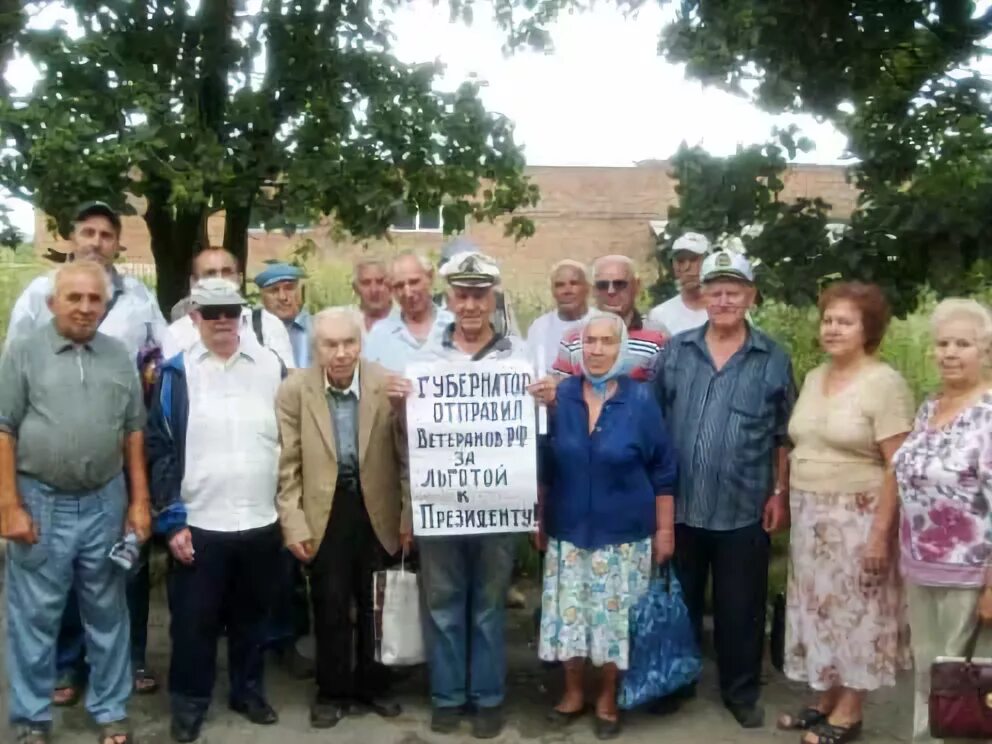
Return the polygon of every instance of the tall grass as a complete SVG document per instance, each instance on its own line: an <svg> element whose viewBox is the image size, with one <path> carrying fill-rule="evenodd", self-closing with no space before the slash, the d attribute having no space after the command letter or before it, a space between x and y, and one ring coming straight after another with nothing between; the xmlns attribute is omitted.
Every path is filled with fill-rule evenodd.
<svg viewBox="0 0 992 744"><path fill-rule="evenodd" d="M902 373L919 401L935 388L937 380L928 337L928 318L936 300L927 294L916 312L904 319L893 321L880 350L881 357ZM753 313L754 323L781 343L791 355L797 380L800 385L807 372L823 360L817 341L818 326L815 308L797 308L769 301ZM307 267L309 278L306 285L306 301L312 310L330 306L351 304L356 301L351 286L351 265L343 262L327 261ZM0 251L0 344L6 332L10 312L17 297L31 279L46 270L47 265L21 252ZM550 309L551 297L547 287L510 282L507 288L520 328L525 332L536 317ZM987 301L992 299L991 289L981 299Z"/></svg>

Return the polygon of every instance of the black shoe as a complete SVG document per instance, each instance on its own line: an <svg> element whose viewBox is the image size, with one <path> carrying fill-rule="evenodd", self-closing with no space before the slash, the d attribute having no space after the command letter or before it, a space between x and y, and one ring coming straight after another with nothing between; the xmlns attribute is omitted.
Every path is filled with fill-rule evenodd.
<svg viewBox="0 0 992 744"><path fill-rule="evenodd" d="M450 734L455 732L459 727L462 715L462 709L455 707L445 707L432 709L431 723L430 727L432 732L443 734Z"/></svg>
<svg viewBox="0 0 992 744"><path fill-rule="evenodd" d="M322 702L318 701L313 703L310 709L310 723L313 728L324 729L328 729L337 725L345 716L347 712L347 708L343 704L336 702Z"/></svg>
<svg viewBox="0 0 992 744"><path fill-rule="evenodd" d="M194 742L199 738L202 725L202 719L172 716L170 726L170 733L171 737L174 741L186 744Z"/></svg>
<svg viewBox="0 0 992 744"><path fill-rule="evenodd" d="M610 720L596 716L595 718L594 731L595 737L599 740L610 740L618 738L622 731L622 727L618 713L616 720Z"/></svg>
<svg viewBox="0 0 992 744"><path fill-rule="evenodd" d="M231 710L240 714L252 723L258 725L272 725L278 722L278 714L264 699L252 698L243 701L233 702L229 706Z"/></svg>
<svg viewBox="0 0 992 744"><path fill-rule="evenodd" d="M761 728L764 724L764 709L758 706L751 706L736 704L727 704L727 708L737 721L742 728L748 729Z"/></svg>
<svg viewBox="0 0 992 744"><path fill-rule="evenodd" d="M472 736L477 739L490 739L498 737L502 730L504 725L504 719L501 707L498 706L494 707L481 707L475 712L472 722Z"/></svg>
<svg viewBox="0 0 992 744"><path fill-rule="evenodd" d="M402 709L400 705L394 701L383 698L373 697L361 697L355 699L349 707L349 714L358 715L363 715L367 713L372 713L383 718L393 718L401 715Z"/></svg>
<svg viewBox="0 0 992 744"><path fill-rule="evenodd" d="M556 708L552 708L546 715L544 720L553 726L563 727L568 725L586 715L588 707L584 706L575 711L567 712L561 711Z"/></svg>

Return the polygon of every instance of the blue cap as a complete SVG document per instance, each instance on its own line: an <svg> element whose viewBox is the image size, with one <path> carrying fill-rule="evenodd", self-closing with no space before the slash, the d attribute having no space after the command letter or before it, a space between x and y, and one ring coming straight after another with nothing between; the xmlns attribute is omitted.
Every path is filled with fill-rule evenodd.
<svg viewBox="0 0 992 744"><path fill-rule="evenodd" d="M265 288L282 281L298 281L305 277L304 273L299 267L286 263L275 263L270 265L264 270L255 276L254 281L258 287Z"/></svg>

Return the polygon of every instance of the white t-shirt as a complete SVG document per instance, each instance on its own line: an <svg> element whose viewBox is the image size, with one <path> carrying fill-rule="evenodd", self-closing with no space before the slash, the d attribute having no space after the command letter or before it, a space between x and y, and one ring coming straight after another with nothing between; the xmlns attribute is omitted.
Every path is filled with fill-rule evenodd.
<svg viewBox="0 0 992 744"><path fill-rule="evenodd" d="M565 335L576 328L585 320L586 315L576 320L563 320L555 310L538 317L533 322L527 334L527 344L531 358L537 367L537 374L542 375L550 371L559 353L560 343Z"/></svg>
<svg viewBox="0 0 992 744"><path fill-rule="evenodd" d="M674 335L700 327L707 322L708 316L705 308L696 310L687 307L681 296L677 295L661 304L650 311L645 324L647 328L666 332L670 335Z"/></svg>

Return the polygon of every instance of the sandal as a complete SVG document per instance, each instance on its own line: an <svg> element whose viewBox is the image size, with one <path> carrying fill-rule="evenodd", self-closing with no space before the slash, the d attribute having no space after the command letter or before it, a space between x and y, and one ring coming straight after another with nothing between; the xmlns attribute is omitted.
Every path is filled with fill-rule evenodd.
<svg viewBox="0 0 992 744"><path fill-rule="evenodd" d="M98 740L99 744L133 744L133 739L128 719L118 721L101 725L99 729Z"/></svg>
<svg viewBox="0 0 992 744"><path fill-rule="evenodd" d="M813 734L817 737L816 744L844 744L858 740L862 732L862 722L857 722L847 726L837 726L825 721L810 728L808 732ZM801 744L811 744L805 736L801 740Z"/></svg>
<svg viewBox="0 0 992 744"><path fill-rule="evenodd" d="M53 689L52 704L57 707L71 707L76 705L81 699L82 691L80 686L70 683L61 683Z"/></svg>
<svg viewBox="0 0 992 744"><path fill-rule="evenodd" d="M138 668L134 671L133 678L133 685L134 693L140 695L150 695L156 693L159 688L159 684L155 676L145 668Z"/></svg>
<svg viewBox="0 0 992 744"><path fill-rule="evenodd" d="M14 727L16 744L49 744L50 731L47 727L37 724L20 724Z"/></svg>
<svg viewBox="0 0 992 744"><path fill-rule="evenodd" d="M778 719L777 728L780 730L808 730L814 726L827 720L827 715L814 707L811 706L801 709L796 715L784 714Z"/></svg>

